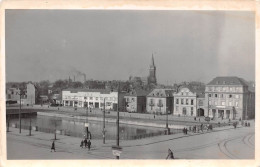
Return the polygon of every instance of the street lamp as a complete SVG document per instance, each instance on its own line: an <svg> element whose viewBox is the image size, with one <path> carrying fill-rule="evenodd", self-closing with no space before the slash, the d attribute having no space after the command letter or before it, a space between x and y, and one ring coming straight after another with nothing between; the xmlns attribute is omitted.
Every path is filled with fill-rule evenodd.
<svg viewBox="0 0 260 167"><path fill-rule="evenodd" d="M120 87L120 81L118 84L118 91L117 106L117 144L116 142L118 148L119 146L119 101ZM116 159L119 159L119 157L117 154Z"/></svg>
<svg viewBox="0 0 260 167"><path fill-rule="evenodd" d="M169 135L169 131L168 122L168 107L166 107L166 127L167 135Z"/></svg>
<svg viewBox="0 0 260 167"><path fill-rule="evenodd" d="M21 89L19 94L20 98L20 102L19 113L19 133L21 133L21 97L23 94L22 90Z"/></svg>
<svg viewBox="0 0 260 167"><path fill-rule="evenodd" d="M104 98L104 102L103 109L104 107L103 111L104 109L103 114L103 144L105 144L105 96Z"/></svg>

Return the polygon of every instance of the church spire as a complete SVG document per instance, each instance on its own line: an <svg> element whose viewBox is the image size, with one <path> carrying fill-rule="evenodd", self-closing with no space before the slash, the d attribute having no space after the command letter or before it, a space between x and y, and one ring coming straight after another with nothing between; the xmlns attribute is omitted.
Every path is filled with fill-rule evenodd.
<svg viewBox="0 0 260 167"><path fill-rule="evenodd" d="M152 58L151 67L155 67L153 54L152 53Z"/></svg>

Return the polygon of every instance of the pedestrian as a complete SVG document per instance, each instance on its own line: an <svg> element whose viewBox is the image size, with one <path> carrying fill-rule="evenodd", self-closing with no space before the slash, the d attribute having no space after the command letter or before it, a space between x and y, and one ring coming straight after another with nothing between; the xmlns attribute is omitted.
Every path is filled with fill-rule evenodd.
<svg viewBox="0 0 260 167"><path fill-rule="evenodd" d="M53 140L51 148L51 153L53 149L55 153L56 152L55 149L55 144Z"/></svg>
<svg viewBox="0 0 260 167"><path fill-rule="evenodd" d="M246 128L248 124L247 123L246 121L245 124Z"/></svg>
<svg viewBox="0 0 260 167"><path fill-rule="evenodd" d="M167 159L174 159L174 157L173 153L169 148L168 150L168 154L166 158Z"/></svg>
<svg viewBox="0 0 260 167"><path fill-rule="evenodd" d="M248 127L250 127L250 123L248 121Z"/></svg>
<svg viewBox="0 0 260 167"><path fill-rule="evenodd" d="M186 128L185 132L187 136L188 129Z"/></svg>
<svg viewBox="0 0 260 167"><path fill-rule="evenodd" d="M91 141L89 139L88 144L88 150L90 150L91 145Z"/></svg>
<svg viewBox="0 0 260 167"><path fill-rule="evenodd" d="M155 116L154 114L154 118L155 120Z"/></svg>
<svg viewBox="0 0 260 167"><path fill-rule="evenodd" d="M191 126L189 126L189 131L191 131Z"/></svg>
<svg viewBox="0 0 260 167"><path fill-rule="evenodd" d="M201 124L201 130L203 133L203 124Z"/></svg>
<svg viewBox="0 0 260 167"><path fill-rule="evenodd" d="M183 128L183 134L185 134L185 128Z"/></svg>
<svg viewBox="0 0 260 167"><path fill-rule="evenodd" d="M80 146L82 148L83 148L84 140L82 140Z"/></svg>
<svg viewBox="0 0 260 167"><path fill-rule="evenodd" d="M84 143L85 145L85 149L87 146L88 142L86 138L85 138Z"/></svg>

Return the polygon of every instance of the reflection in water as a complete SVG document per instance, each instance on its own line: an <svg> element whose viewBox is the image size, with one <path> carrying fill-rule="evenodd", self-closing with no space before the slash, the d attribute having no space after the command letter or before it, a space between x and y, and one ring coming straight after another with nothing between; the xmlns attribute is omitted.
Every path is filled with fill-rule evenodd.
<svg viewBox="0 0 260 167"><path fill-rule="evenodd" d="M33 116L32 119L32 126L37 126L42 128L55 129L55 127L59 130L65 130L68 132L72 132L78 134L77 136L82 136L83 138L84 132L84 125L85 121L75 118L63 118L55 117L43 116L39 115L37 116ZM162 128L148 127L138 126L132 125L120 124L119 132L120 134L120 139L130 139L134 136L162 132L163 130ZM89 121L89 130L91 133L93 139L102 139L103 123L102 121ZM105 127L106 135L106 139L116 139L116 123L107 123L106 121ZM22 118L22 125L26 125L29 126L30 122L30 118ZM9 121L11 122L9 123L19 123L19 119L13 119Z"/></svg>

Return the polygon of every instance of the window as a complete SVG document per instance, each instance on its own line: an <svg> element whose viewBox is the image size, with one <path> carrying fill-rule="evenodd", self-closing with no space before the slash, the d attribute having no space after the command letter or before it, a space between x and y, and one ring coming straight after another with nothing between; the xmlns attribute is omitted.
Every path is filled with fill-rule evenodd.
<svg viewBox="0 0 260 167"><path fill-rule="evenodd" d="M217 101L215 101L215 105L218 105Z"/></svg>
<svg viewBox="0 0 260 167"><path fill-rule="evenodd" d="M179 111L179 107L177 105L176 107L176 111Z"/></svg>
<svg viewBox="0 0 260 167"><path fill-rule="evenodd" d="M212 88L210 87L207 88L209 89L207 90L212 91Z"/></svg>
<svg viewBox="0 0 260 167"><path fill-rule="evenodd" d="M179 104L179 99L176 99L176 104Z"/></svg>
<svg viewBox="0 0 260 167"><path fill-rule="evenodd" d="M132 98L132 102L135 102L135 100L136 99Z"/></svg>
<svg viewBox="0 0 260 167"><path fill-rule="evenodd" d="M222 106L225 106L225 102L223 100L221 103Z"/></svg>
<svg viewBox="0 0 260 167"><path fill-rule="evenodd" d="M193 99L191 99L191 105L193 105Z"/></svg>
<svg viewBox="0 0 260 167"><path fill-rule="evenodd" d="M224 98L224 96L225 95L221 94L221 98Z"/></svg>
<svg viewBox="0 0 260 167"><path fill-rule="evenodd" d="M191 107L191 116L193 116L193 107Z"/></svg>
<svg viewBox="0 0 260 167"><path fill-rule="evenodd" d="M93 100L93 97L90 97L90 100Z"/></svg>
<svg viewBox="0 0 260 167"><path fill-rule="evenodd" d="M209 105L211 105L211 100L209 100Z"/></svg>
<svg viewBox="0 0 260 167"><path fill-rule="evenodd" d="M211 94L207 95L210 97L211 97Z"/></svg>
<svg viewBox="0 0 260 167"><path fill-rule="evenodd" d="M183 99L181 99L181 104L183 104Z"/></svg>
<svg viewBox="0 0 260 167"><path fill-rule="evenodd" d="M85 101L87 98L88 97L84 97Z"/></svg>
<svg viewBox="0 0 260 167"><path fill-rule="evenodd" d="M230 87L230 91L233 91L233 89L234 88Z"/></svg>
<svg viewBox="0 0 260 167"><path fill-rule="evenodd" d="M104 100L103 97L100 97L100 100Z"/></svg>
<svg viewBox="0 0 260 167"><path fill-rule="evenodd" d="M187 98L186 101L186 105L190 104L189 103Z"/></svg>
<svg viewBox="0 0 260 167"><path fill-rule="evenodd" d="M232 95L230 93L229 98L232 98Z"/></svg>
<svg viewBox="0 0 260 167"><path fill-rule="evenodd" d="M96 102L98 99L98 97L96 97Z"/></svg>
<svg viewBox="0 0 260 167"><path fill-rule="evenodd" d="M226 89L227 88L223 87L223 91L226 91Z"/></svg>
<svg viewBox="0 0 260 167"><path fill-rule="evenodd" d="M221 87L219 89L221 92L223 88Z"/></svg>
<svg viewBox="0 0 260 167"><path fill-rule="evenodd" d="M216 99L218 97L216 93L215 96Z"/></svg>
<svg viewBox="0 0 260 167"><path fill-rule="evenodd" d="M238 99L239 97L239 95L234 95L236 96L234 97Z"/></svg>
<svg viewBox="0 0 260 167"><path fill-rule="evenodd" d="M229 102L229 106L232 106L232 102Z"/></svg>
<svg viewBox="0 0 260 167"><path fill-rule="evenodd" d="M238 104L239 104L236 100L235 104L238 108Z"/></svg>

